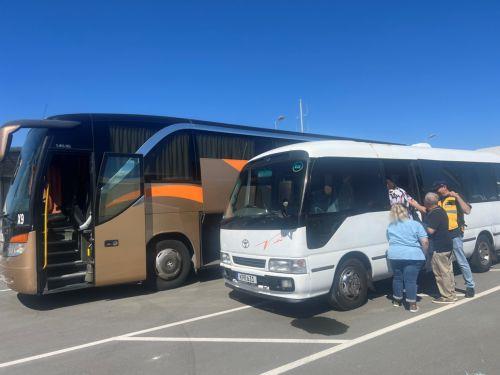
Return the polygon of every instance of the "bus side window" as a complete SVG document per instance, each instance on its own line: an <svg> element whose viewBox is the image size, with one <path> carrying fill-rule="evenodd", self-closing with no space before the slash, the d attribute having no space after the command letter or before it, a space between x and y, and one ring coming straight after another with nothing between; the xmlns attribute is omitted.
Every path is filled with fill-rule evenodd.
<svg viewBox="0 0 500 375"><path fill-rule="evenodd" d="M497 196L497 200L500 200L500 164L494 164L494 166L496 174L496 178Z"/></svg>
<svg viewBox="0 0 500 375"><path fill-rule="evenodd" d="M169 135L160 141L145 157L144 177L146 183L188 182L192 182L196 181L195 174L195 166L190 132L185 131L180 131Z"/></svg>
<svg viewBox="0 0 500 375"><path fill-rule="evenodd" d="M420 195L420 190L418 186L415 173L414 162L411 160L387 160L386 158L383 162L385 172L385 176L390 179L399 187L405 190L410 196L419 201Z"/></svg>

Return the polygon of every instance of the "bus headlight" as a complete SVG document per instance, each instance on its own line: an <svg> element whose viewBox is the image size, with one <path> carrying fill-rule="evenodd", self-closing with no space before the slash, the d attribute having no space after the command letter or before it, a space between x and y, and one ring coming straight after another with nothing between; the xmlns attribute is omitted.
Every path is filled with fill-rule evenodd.
<svg viewBox="0 0 500 375"><path fill-rule="evenodd" d="M26 243L9 243L7 247L7 256L10 257L14 257L23 254L26 248Z"/></svg>
<svg viewBox="0 0 500 375"><path fill-rule="evenodd" d="M222 252L220 253L221 255L221 263L227 264L231 264L231 259L229 254L227 253Z"/></svg>
<svg viewBox="0 0 500 375"><path fill-rule="evenodd" d="M306 259L270 259L268 265L269 271L274 272L280 273L303 274L307 273Z"/></svg>

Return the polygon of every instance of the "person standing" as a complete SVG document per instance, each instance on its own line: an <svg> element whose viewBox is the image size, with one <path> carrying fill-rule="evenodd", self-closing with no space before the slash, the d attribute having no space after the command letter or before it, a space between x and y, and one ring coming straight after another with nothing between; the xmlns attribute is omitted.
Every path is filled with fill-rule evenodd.
<svg viewBox="0 0 500 375"><path fill-rule="evenodd" d="M396 204L391 207L390 218L390 223L387 229L387 238L389 242L389 249L387 254L393 273L393 305L397 307L402 306L403 294L404 289L406 292L406 301L409 305L410 312L418 312L417 299L417 280L420 270L425 263L426 258L425 254L428 250L429 244L426 231L420 223L410 218L409 219L407 208L401 204Z"/></svg>
<svg viewBox="0 0 500 375"><path fill-rule="evenodd" d="M475 293L475 285L471 269L463 249L463 238L465 223L464 214L470 214L471 210L470 204L463 199L458 193L449 190L445 181L438 181L434 183L433 189L440 197L439 206L445 210L448 216L449 221L449 225L448 229L453 242L453 253L458 264L465 282L466 288L465 298L469 298L474 297Z"/></svg>
<svg viewBox="0 0 500 375"><path fill-rule="evenodd" d="M427 214L424 222L427 232L430 236L430 243L432 252L432 258L431 262L432 268L436 281L441 296L433 300L434 303L454 303L457 299L455 291L455 284L451 257L452 255L453 243L448 230L448 217L445 211L438 205L439 201L439 196L435 193L426 193L424 203L427 210Z"/></svg>
<svg viewBox="0 0 500 375"><path fill-rule="evenodd" d="M415 210L421 213L425 213L426 211L425 207L421 205L414 199L402 188L396 185L392 179L386 176L386 185L388 190L390 205L401 204L407 209L409 213L409 217L413 217L411 210Z"/></svg>

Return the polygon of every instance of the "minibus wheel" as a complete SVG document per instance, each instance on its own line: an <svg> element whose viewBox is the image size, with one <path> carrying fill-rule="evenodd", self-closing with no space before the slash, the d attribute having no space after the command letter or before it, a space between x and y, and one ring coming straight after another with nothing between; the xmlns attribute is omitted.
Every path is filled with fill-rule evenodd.
<svg viewBox="0 0 500 375"><path fill-rule="evenodd" d="M146 282L147 286L154 290L166 290L176 288L184 284L190 272L191 267L190 254L185 244L177 240L163 240L158 242L154 245L154 249L148 252L147 261L147 278Z"/></svg>
<svg viewBox="0 0 500 375"><path fill-rule="evenodd" d="M368 282L367 271L365 267L361 261L355 258L350 258L340 263L335 273L332 287L329 294L329 303L336 309L344 311L357 308L366 303L367 299Z"/></svg>
<svg viewBox="0 0 500 375"><path fill-rule="evenodd" d="M491 268L492 262L493 247L489 239L486 235L482 234L477 239L474 252L470 259L470 262L472 270L479 273L486 272Z"/></svg>

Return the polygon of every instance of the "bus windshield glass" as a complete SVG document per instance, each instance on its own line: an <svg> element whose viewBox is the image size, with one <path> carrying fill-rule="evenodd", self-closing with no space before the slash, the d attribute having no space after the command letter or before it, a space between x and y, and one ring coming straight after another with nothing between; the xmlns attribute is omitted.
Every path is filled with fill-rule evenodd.
<svg viewBox="0 0 500 375"><path fill-rule="evenodd" d="M31 129L28 133L24 144L21 151L12 182L5 200L4 210L3 214L10 220L19 224L30 225L32 219L29 217L30 209L30 199L35 181L35 175L37 164L37 160L40 154L42 143L46 133L46 129Z"/></svg>
<svg viewBox="0 0 500 375"><path fill-rule="evenodd" d="M253 228L260 227L267 229L280 229L296 227L301 208L307 163L305 159L282 158L268 162L258 162L249 164L241 173L234 189L224 220L224 228L237 228L242 225Z"/></svg>

